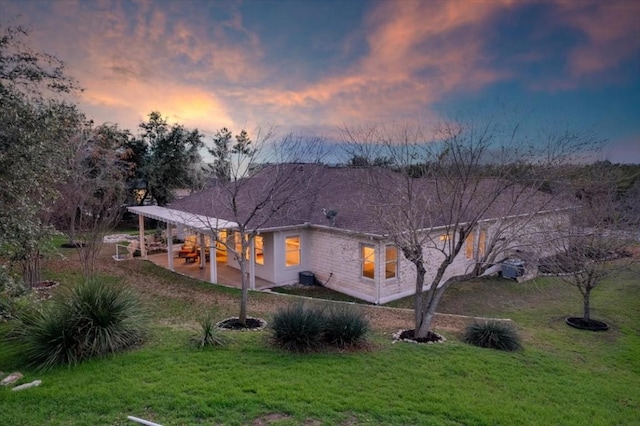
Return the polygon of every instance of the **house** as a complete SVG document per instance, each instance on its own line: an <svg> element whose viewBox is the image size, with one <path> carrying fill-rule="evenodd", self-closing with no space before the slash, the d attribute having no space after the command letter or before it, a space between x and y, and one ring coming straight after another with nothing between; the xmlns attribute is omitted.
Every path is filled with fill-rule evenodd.
<svg viewBox="0 0 640 426"><path fill-rule="evenodd" d="M226 183L220 182L202 191L185 197L166 207L151 206L129 207L131 212L139 215L141 236L144 230L143 217L153 218L167 224L167 236L184 235L199 243L201 254L197 267L205 267L205 248L215 246L216 256L209 256L210 281L216 283L218 263L238 268L238 262L218 241L234 241L240 253L238 227L256 233L247 255L251 289L255 287L255 277L271 282L274 287L298 283L301 278L306 281L311 274L324 286L372 303L381 304L413 294L415 290L415 266L407 260L385 231L381 230L380 211L394 211L388 200L380 197L380 188L371 178L371 170L346 167L333 167L316 164L285 164L262 168L246 180ZM549 196L532 189L537 200L546 204L548 208L531 210L531 203L502 203L499 198L483 214L482 219L464 241L465 247L450 266L445 277L470 270L484 257L487 244L498 241L507 228L505 222L512 223L512 232L524 232L522 217L527 219L527 227L536 231L527 233L526 238L508 238L509 243L500 249L496 262L512 256L525 247L531 249L536 236L547 235L564 216L563 206L552 203ZM424 233L430 235L429 241L445 243L451 236L451 228L443 216L425 218ZM418 193L427 200L433 190L431 182L418 178ZM427 266L435 264L442 253L425 245L424 249ZM174 250L169 246L168 267L173 270ZM425 283L430 283L436 271L428 269ZM386 169L376 172L389 174L392 183L394 173ZM505 201L512 200L513 194L504 194ZM484 184L489 189L493 182L487 180Z"/></svg>

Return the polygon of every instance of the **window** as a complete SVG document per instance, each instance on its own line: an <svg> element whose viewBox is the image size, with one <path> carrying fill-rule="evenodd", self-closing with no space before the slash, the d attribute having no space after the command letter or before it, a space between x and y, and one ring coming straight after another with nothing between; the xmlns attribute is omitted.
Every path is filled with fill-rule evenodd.
<svg viewBox="0 0 640 426"><path fill-rule="evenodd" d="M474 234L472 231L467 237L465 242L466 246L465 248L466 258L469 259L473 259L474 257Z"/></svg>
<svg viewBox="0 0 640 426"><path fill-rule="evenodd" d="M479 259L485 255L486 243L486 230L481 230L478 236L478 240L477 249L475 246L475 231L469 234L466 239L466 246L465 251L467 259Z"/></svg>
<svg viewBox="0 0 640 426"><path fill-rule="evenodd" d="M361 272L363 277L367 278L374 279L375 275L375 248L373 245L369 245L363 244L361 247Z"/></svg>
<svg viewBox="0 0 640 426"><path fill-rule="evenodd" d="M485 255L486 241L486 232L485 230L481 230L479 234L478 249L478 253L479 257L483 257Z"/></svg>
<svg viewBox="0 0 640 426"><path fill-rule="evenodd" d="M300 236L292 236L285 239L285 267L291 267L300 265L301 261L301 257Z"/></svg>
<svg viewBox="0 0 640 426"><path fill-rule="evenodd" d="M397 247L393 245L387 245L385 248L385 279L389 279L396 278L397 274L398 260L398 254Z"/></svg>
<svg viewBox="0 0 640 426"><path fill-rule="evenodd" d="M255 264L264 265L264 244L263 237L259 235L258 235L254 237L254 240Z"/></svg>
<svg viewBox="0 0 640 426"><path fill-rule="evenodd" d="M242 255L242 243L241 236L240 232L236 231L234 234L235 250L239 257ZM245 247L245 251L244 256L245 259L249 259L248 253L247 251L248 247Z"/></svg>

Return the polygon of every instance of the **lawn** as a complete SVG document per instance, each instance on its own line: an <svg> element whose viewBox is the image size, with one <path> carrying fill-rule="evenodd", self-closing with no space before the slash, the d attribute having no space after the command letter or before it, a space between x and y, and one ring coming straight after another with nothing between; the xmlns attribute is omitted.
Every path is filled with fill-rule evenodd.
<svg viewBox="0 0 640 426"><path fill-rule="evenodd" d="M58 368L43 374L22 369L26 381L42 379L42 386L20 392L0 388L0 424L5 425L126 425L128 414L166 425L210 424L240 425L405 424L460 425L623 425L640 424L640 291L639 268L627 271L598 288L593 294L594 317L610 323L610 332L592 333L572 329L564 324L564 316L580 314L580 298L575 289L548 278L522 284L492 278L457 285L446 294L441 306L441 312L513 319L524 340L524 351L506 353L473 347L459 342L457 331L439 330L449 338L445 344L432 345L392 344L384 319L399 325L408 312L363 306L374 324L368 351L303 355L292 355L268 346L267 332L233 333L233 342L224 348L196 350L187 343L199 315L215 306L220 317L236 314L239 292L176 276L144 261L105 262L101 271L136 288L148 307L152 325L152 338L140 349L67 368ZM295 299L291 295L251 293L251 314L269 319L273 310ZM70 251L66 260L48 264L44 275L67 283L77 279ZM0 344L0 371L18 369L19 362L6 344Z"/></svg>

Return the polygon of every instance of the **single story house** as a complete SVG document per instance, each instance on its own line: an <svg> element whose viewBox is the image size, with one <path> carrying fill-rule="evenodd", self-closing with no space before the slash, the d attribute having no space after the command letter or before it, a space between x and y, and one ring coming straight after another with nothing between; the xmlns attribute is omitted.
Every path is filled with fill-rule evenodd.
<svg viewBox="0 0 640 426"><path fill-rule="evenodd" d="M237 241L240 226L247 232L256 232L247 255L251 289L255 287L256 276L271 283L273 287L294 284L311 275L324 286L372 303L381 304L413 294L415 290L415 266L407 260L385 230L381 229L380 212L395 207L381 204L380 189L371 178L371 170L351 167L335 167L316 164L268 165L245 180L233 182L220 182L202 191L177 200L167 207L149 206L128 207L129 211L139 215L141 246L144 230L144 217L156 219L167 224L169 268L173 269L174 250L171 245L171 237L179 234L200 243L201 254L198 266L205 267L205 247L215 247L216 256L209 256L210 282L216 282L219 262L238 268L238 262L218 241ZM514 232L519 232L518 222L522 216L539 228L538 235L546 235L558 220L564 220L566 213L562 206L549 201L547 209L535 209L536 221L531 221L531 206L505 203L498 200L484 214L477 227L465 239L465 246L448 270L448 275L463 273L474 267L483 256L488 241L495 236L497 224L512 221ZM446 241L452 232L445 217L431 217L425 219L424 232L431 235L430 241ZM426 287L434 276L441 252L425 246L424 250L427 268ZM509 245L502 248L500 259L505 259L524 246L531 246L532 233L528 233L525 241L509 238ZM429 196L429 182L425 182L420 194ZM538 191L536 198L544 202L548 195ZM499 231L504 233L506 228L501 226Z"/></svg>

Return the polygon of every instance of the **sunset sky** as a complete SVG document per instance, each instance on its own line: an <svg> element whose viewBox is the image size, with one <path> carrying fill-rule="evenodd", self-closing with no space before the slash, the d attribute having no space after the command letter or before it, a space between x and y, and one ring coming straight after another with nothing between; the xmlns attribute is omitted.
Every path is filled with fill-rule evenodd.
<svg viewBox="0 0 640 426"><path fill-rule="evenodd" d="M299 1L90 1L0 0L0 14L3 24L25 24L33 30L28 42L35 48L58 56L85 90L78 99L81 109L97 123L112 122L137 133L137 126L153 109L188 127L196 127L209 136L223 125L233 130L274 125L281 130L336 137L339 128L361 124L423 120L426 124L446 115L471 108L486 111L505 104L531 113L532 120L579 129L592 129L609 141L603 156L614 162L640 162L640 0L597 1L579 0L537 1L520 0L414 1L303 0Z"/></svg>

